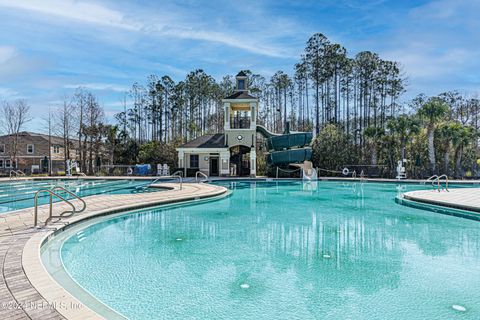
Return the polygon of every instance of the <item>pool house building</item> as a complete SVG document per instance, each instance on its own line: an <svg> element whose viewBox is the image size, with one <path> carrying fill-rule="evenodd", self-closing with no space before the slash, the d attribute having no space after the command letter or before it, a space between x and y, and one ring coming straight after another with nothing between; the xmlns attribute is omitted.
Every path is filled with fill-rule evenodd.
<svg viewBox="0 0 480 320"><path fill-rule="evenodd" d="M184 174L192 175L193 172L200 171L210 176L243 176L256 177L256 124L258 108L258 99L250 95L248 87L247 76L244 72L239 72L236 77L236 86L234 92L223 100L224 116L224 133L209 134L196 138L177 148L178 154L178 166L184 170Z"/></svg>

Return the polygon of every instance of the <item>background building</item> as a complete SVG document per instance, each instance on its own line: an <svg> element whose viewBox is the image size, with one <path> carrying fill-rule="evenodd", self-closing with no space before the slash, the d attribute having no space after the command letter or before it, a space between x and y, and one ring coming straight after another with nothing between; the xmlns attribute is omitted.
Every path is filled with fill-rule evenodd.
<svg viewBox="0 0 480 320"><path fill-rule="evenodd" d="M0 136L0 173L8 175L11 169L18 169L28 174L33 173L48 173L48 168L51 163L53 175L65 171L65 165L66 151L64 139L59 137L30 132L19 132L16 136L12 135L8 135ZM78 160L78 143L71 140L68 147L70 160Z"/></svg>
<svg viewBox="0 0 480 320"><path fill-rule="evenodd" d="M258 108L258 99L249 94L247 78L246 73L240 72L236 77L236 88L233 94L223 99L224 115L224 133L204 135L185 144L178 148L178 165L186 172L201 171L210 176L256 176L256 124Z"/></svg>

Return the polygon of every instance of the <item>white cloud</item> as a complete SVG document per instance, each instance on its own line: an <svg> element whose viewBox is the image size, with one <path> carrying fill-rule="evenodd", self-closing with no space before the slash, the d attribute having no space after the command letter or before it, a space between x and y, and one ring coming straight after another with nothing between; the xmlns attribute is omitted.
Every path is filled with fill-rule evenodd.
<svg viewBox="0 0 480 320"><path fill-rule="evenodd" d="M107 7L103 5L91 2L67 0L18 0L14 1L6 0L0 0L0 7L35 12L44 15L56 16L69 21L96 25L142 33L154 37L162 37L206 41L221 44L256 54L272 57L283 57L292 58L289 48L283 48L273 45L268 45L268 39L261 35L259 31L249 34L247 42L243 34L228 30L224 32L212 31L209 27L193 21L193 13L186 11L185 17L169 12L168 17L164 16L160 19L158 15L143 12L127 13ZM282 20L282 24L287 26L286 30L292 30L292 26ZM258 22L264 24L266 17L260 17ZM271 21L272 26L275 21Z"/></svg>
<svg viewBox="0 0 480 320"><path fill-rule="evenodd" d="M133 30L139 30L135 25L124 21L124 15L120 12L98 4L83 1L63 0L44 0L40 1L34 0L17 0L13 1L9 0L0 0L0 6L8 8L31 11L47 15L52 15L71 20L76 20L79 22L91 23L100 25Z"/></svg>
<svg viewBox="0 0 480 320"><path fill-rule="evenodd" d="M0 46L0 65L1 65L7 62L11 59L16 56L16 52L15 48L8 46Z"/></svg>
<svg viewBox="0 0 480 320"><path fill-rule="evenodd" d="M12 89L4 87L0 87L0 101L4 99L19 98L19 93L16 91Z"/></svg>
<svg viewBox="0 0 480 320"><path fill-rule="evenodd" d="M0 46L0 83L7 83L13 78L23 75L28 72L32 72L37 70L40 66L41 62L35 59L28 59L21 54L16 48L9 46Z"/></svg>
<svg viewBox="0 0 480 320"><path fill-rule="evenodd" d="M77 84L70 84L64 85L64 88L69 89L86 88L84 89L103 91L125 92L129 91L130 87L118 85L117 84L97 83L81 83Z"/></svg>
<svg viewBox="0 0 480 320"><path fill-rule="evenodd" d="M480 68L480 49L477 45L480 41L480 35L477 30L480 26L480 22L476 16L480 7L480 2L463 0L442 0L430 2L410 10L408 14L396 24L391 33L387 34L383 39L373 39L368 45L375 48L383 58L399 61L410 81L406 97L423 92L429 95L433 95L448 90L470 90L480 85L480 77L477 72Z"/></svg>

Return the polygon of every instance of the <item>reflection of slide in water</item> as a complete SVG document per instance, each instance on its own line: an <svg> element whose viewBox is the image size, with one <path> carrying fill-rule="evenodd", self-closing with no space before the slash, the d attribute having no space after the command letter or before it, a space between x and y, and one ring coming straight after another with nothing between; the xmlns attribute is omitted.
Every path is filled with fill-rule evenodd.
<svg viewBox="0 0 480 320"><path fill-rule="evenodd" d="M318 179L316 170L313 167L311 162L312 154L312 150L309 146L314 135L310 132L291 132L290 133L288 123L284 134L278 134L268 131L265 127L258 125L256 131L262 135L267 139L267 145L269 152L267 155L267 164L275 166L294 166L302 169L302 179L309 181Z"/></svg>

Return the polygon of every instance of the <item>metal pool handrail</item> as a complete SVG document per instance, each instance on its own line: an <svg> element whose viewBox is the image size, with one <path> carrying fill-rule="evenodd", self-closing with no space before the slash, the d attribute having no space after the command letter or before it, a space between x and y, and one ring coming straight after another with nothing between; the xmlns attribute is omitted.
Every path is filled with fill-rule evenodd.
<svg viewBox="0 0 480 320"><path fill-rule="evenodd" d="M362 168L360 175L360 179L361 181L365 180L365 176L364 171Z"/></svg>
<svg viewBox="0 0 480 320"><path fill-rule="evenodd" d="M177 178L179 179L180 189L180 191L183 187L182 176L179 175L175 173L173 175L167 176L162 176L156 179L149 184L149 186L153 185L154 184L162 179L167 178Z"/></svg>
<svg viewBox="0 0 480 320"><path fill-rule="evenodd" d="M438 177L438 175L434 175L430 177L423 182L423 184L426 184L426 182L437 179Z"/></svg>
<svg viewBox="0 0 480 320"><path fill-rule="evenodd" d="M198 182L198 176L201 175L207 180L204 181L208 181L209 177L204 173L200 171L197 171L195 175L195 181Z"/></svg>
<svg viewBox="0 0 480 320"><path fill-rule="evenodd" d="M433 175L427 179L423 182L424 186L427 182L431 181L432 186L434 189L434 184L438 178L438 175Z"/></svg>
<svg viewBox="0 0 480 320"><path fill-rule="evenodd" d="M10 175L10 179L12 179L12 175L13 177L12 172L15 176L16 177L20 176L18 175L22 176L25 176L25 173L20 170L10 170L9 177Z"/></svg>
<svg viewBox="0 0 480 320"><path fill-rule="evenodd" d="M437 189L439 193L441 190L441 179L444 178L445 178L445 184L446 182L445 189L448 193L449 192L448 187L448 176L445 174L444 174L440 176L435 180L437 183Z"/></svg>
<svg viewBox="0 0 480 320"><path fill-rule="evenodd" d="M171 175L178 175L182 177L183 177L183 173L184 174L182 170L178 170Z"/></svg>
<svg viewBox="0 0 480 320"><path fill-rule="evenodd" d="M45 221L45 225L47 225L49 221L55 218L61 218L73 216L76 213L80 213L84 211L87 206L85 201L80 197L74 193L60 186L55 186L50 189L42 189L38 190L35 194L34 201L34 227L37 227L38 223L38 198L41 193L48 193L50 197L49 204L49 216ZM64 211L57 216L53 216L53 198L54 196L58 198L72 207L72 210L68 210ZM70 195L76 199L82 202L82 209L77 211L74 205L68 200L56 192L56 190L60 190Z"/></svg>

